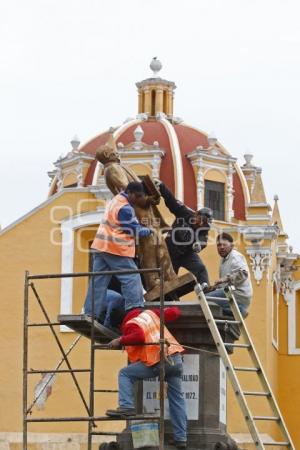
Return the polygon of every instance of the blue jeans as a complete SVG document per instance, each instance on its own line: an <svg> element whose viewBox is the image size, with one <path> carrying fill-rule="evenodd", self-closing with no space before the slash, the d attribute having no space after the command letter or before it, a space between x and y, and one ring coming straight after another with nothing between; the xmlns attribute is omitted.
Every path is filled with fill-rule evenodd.
<svg viewBox="0 0 300 450"><path fill-rule="evenodd" d="M125 302L125 310L129 310L133 308L143 307L144 302L141 278L139 273L131 274L124 274L116 273L115 277L120 281L122 294ZM137 268L133 258L125 257L120 256L104 252L95 252L93 259L93 271L95 272L115 270L117 271L126 270L136 270ZM100 275L94 277L94 314L96 318L99 318L106 299L107 288L112 276L110 275ZM84 306L84 313L92 315L92 281L91 279L89 286Z"/></svg>
<svg viewBox="0 0 300 450"><path fill-rule="evenodd" d="M182 371L183 373L182 357L180 354L176 354L170 357L175 365L168 364L166 361L165 370L165 378L167 382L168 388L167 392L169 403L170 416L175 440L182 441L187 441L187 422L186 407L182 389ZM143 362L138 362L129 365L119 371L119 406L126 408L134 408L134 384L136 381L159 376L159 363L152 366L146 366Z"/></svg>
<svg viewBox="0 0 300 450"><path fill-rule="evenodd" d="M123 298L122 295L117 292L110 289L107 289L107 294L103 303L101 307L100 316L103 320L103 325L108 328L111 328L110 318L111 312L114 308L124 308L125 303Z"/></svg>
<svg viewBox="0 0 300 450"><path fill-rule="evenodd" d="M210 300L209 297L218 297L219 299L220 300L214 299L210 301L216 304L217 304L222 307L224 315L233 315L229 303L229 301L225 293L223 288L220 288L210 292L207 294L208 300L209 302ZM247 311L248 308L244 305L238 303L238 306L241 313L243 317L246 315Z"/></svg>

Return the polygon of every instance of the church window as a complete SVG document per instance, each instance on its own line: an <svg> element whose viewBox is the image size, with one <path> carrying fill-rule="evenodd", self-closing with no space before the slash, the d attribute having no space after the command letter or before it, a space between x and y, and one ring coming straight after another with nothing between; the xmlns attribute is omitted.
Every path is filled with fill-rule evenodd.
<svg viewBox="0 0 300 450"><path fill-rule="evenodd" d="M205 207L208 207L212 209L214 219L219 220L225 220L225 187L224 183L211 181L206 179L205 184Z"/></svg>

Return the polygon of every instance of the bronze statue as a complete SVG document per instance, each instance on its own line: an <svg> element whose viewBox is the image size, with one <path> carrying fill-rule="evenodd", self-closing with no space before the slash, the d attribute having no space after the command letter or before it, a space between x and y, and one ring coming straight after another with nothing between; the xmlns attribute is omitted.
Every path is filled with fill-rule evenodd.
<svg viewBox="0 0 300 450"><path fill-rule="evenodd" d="M155 192L147 197L144 208L135 208L136 215L140 222L146 226L151 227L156 233L146 238L140 240L138 248L138 255L141 268L163 267L165 285L165 294L180 290L180 294L188 292L192 289L186 287L194 280L189 273L180 278L175 274L164 238L161 231L166 225L156 205L159 203L160 195L153 184ZM104 167L104 178L107 185L111 192L115 195L125 189L129 182L134 181L141 181L134 171L122 164L121 164L118 152L111 143L100 146L96 154L96 158ZM160 280L158 272L144 273L147 294L145 296L146 300L153 301L159 297L159 290Z"/></svg>

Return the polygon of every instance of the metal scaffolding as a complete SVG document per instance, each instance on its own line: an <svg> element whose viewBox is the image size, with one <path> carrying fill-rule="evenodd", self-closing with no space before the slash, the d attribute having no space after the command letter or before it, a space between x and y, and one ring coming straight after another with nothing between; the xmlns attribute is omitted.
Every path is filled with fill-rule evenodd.
<svg viewBox="0 0 300 450"><path fill-rule="evenodd" d="M116 418L105 416L95 416L94 399L94 393L117 392L112 390L95 389L94 383L95 375L95 351L99 349L108 349L108 346L95 344L95 325L97 322L94 317L95 305L95 277L103 275L130 274L152 272L158 272L160 277L160 339L158 344L160 347L160 374L159 378L160 400L160 411L159 416L147 415L142 414L134 416L134 420L140 420L159 421L159 449L164 450L164 389L165 367L164 348L165 350L164 327L164 276L162 268L114 271L86 272L55 274L30 275L28 271L25 272L24 293L23 349L23 449L28 450L28 423L75 422L88 422L88 450L92 450L92 440L94 435L104 435L111 436L119 433L111 431L93 431L97 422L127 420L124 418ZM55 328L61 325L60 321L55 322L51 322L45 306L40 296L34 283L35 280L43 280L69 278L79 278L90 277L90 282L92 285L92 312L90 344L90 367L84 369L72 368L68 356L79 340L81 336L78 336L69 349L65 351L61 342L60 337ZM35 401L28 406L28 376L36 373L45 374L49 374L70 373L74 384L86 411L87 415L80 417L31 417L32 409L34 407ZM29 333L28 332L30 327L49 327L63 358L55 369L49 369L28 370ZM38 323L29 322L29 309L30 305L29 296L29 292L32 292L46 321ZM85 398L76 376L77 373L89 373L89 390L88 399ZM59 369L63 362L65 362L67 369Z"/></svg>

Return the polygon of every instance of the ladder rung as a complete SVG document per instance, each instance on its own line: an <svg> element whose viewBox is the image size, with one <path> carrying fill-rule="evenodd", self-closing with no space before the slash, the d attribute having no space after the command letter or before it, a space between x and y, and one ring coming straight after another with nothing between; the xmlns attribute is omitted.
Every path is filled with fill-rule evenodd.
<svg viewBox="0 0 300 450"><path fill-rule="evenodd" d="M251 345L247 344L239 344L229 343L225 343L223 344L227 347L240 348L251 348Z"/></svg>
<svg viewBox="0 0 300 450"><path fill-rule="evenodd" d="M218 297L210 296L206 296L206 298L208 301L212 301L215 300L220 301L220 300L227 303L228 299L226 298Z"/></svg>
<svg viewBox="0 0 300 450"><path fill-rule="evenodd" d="M240 325L241 323L240 321L232 320L217 319L216 318L215 323L226 324L231 324Z"/></svg>
<svg viewBox="0 0 300 450"><path fill-rule="evenodd" d="M279 417L269 416L253 416L254 421L255 420L270 421L279 421L280 419Z"/></svg>
<svg viewBox="0 0 300 450"><path fill-rule="evenodd" d="M263 445L268 446L290 446L290 442L263 442Z"/></svg>
<svg viewBox="0 0 300 450"><path fill-rule="evenodd" d="M234 370L237 371L253 372L258 372L262 369L259 368L245 367L234 367Z"/></svg>
<svg viewBox="0 0 300 450"><path fill-rule="evenodd" d="M102 421L100 422L109 421L144 420L159 420L161 416L149 414L142 415L144 414L138 414L140 415L124 416L94 416L86 417L88 416L78 417L64 417L32 418L26 418L26 423L38 423L47 422L51 423L60 422L84 422L95 421L93 422Z"/></svg>
<svg viewBox="0 0 300 450"><path fill-rule="evenodd" d="M248 391L244 391L243 394L247 396L263 396L267 397L271 396L271 394L267 392L262 392Z"/></svg>

